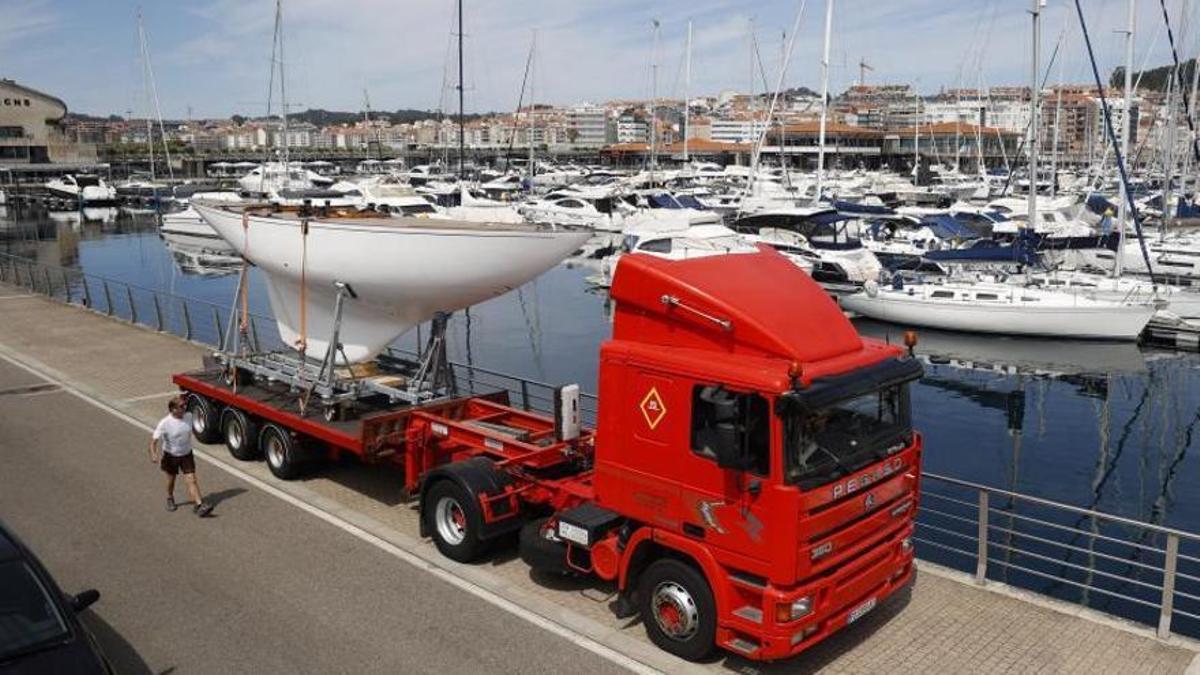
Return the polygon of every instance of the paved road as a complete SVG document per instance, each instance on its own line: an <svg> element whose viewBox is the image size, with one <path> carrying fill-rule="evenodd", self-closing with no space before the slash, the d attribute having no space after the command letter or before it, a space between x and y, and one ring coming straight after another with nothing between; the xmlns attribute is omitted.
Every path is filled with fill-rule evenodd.
<svg viewBox="0 0 1200 675"><path fill-rule="evenodd" d="M161 473L147 460L145 432L0 360L0 517L37 552L68 593L95 586L103 595L87 619L122 673L275 672L618 672L617 665L519 619L233 477L200 462L200 485L217 505L215 518L199 520L186 507L172 513L165 511ZM177 498L187 499L180 484Z"/></svg>

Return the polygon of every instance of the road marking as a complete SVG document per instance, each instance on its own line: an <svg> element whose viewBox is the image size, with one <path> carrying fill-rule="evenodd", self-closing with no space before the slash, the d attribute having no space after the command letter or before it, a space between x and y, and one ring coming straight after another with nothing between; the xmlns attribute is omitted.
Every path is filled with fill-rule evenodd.
<svg viewBox="0 0 1200 675"><path fill-rule="evenodd" d="M173 390L169 391L129 398L123 400L124 403L133 403L156 399L180 395L180 390Z"/></svg>
<svg viewBox="0 0 1200 675"><path fill-rule="evenodd" d="M18 299L32 298L36 296L30 294L16 294L12 295L8 295L0 296L0 301Z"/></svg>
<svg viewBox="0 0 1200 675"><path fill-rule="evenodd" d="M207 463L286 502L367 543L397 558L530 623L562 638L615 664L637 673L653 674L661 671L603 644L592 638L503 597L381 537L284 491L238 468L213 457L203 450L195 449L194 454ZM8 354L0 353L0 358L32 374L58 385L61 389L131 425L149 433L154 430L151 426L115 407L86 393L69 383L27 364Z"/></svg>

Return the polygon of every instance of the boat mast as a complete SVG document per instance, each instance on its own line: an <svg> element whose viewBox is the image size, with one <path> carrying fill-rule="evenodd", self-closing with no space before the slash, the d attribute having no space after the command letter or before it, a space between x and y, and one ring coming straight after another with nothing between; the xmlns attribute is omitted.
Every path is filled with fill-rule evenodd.
<svg viewBox="0 0 1200 675"><path fill-rule="evenodd" d="M660 32L660 23L658 19L653 19L653 33L651 63L652 93L650 113L650 180L653 185L657 164L657 118L656 111L657 107L658 85L658 47Z"/></svg>
<svg viewBox="0 0 1200 675"><path fill-rule="evenodd" d="M464 167L465 143L464 104L464 92L463 75L464 71L463 56L463 0L457 0L458 20L457 46L458 52L458 98L459 108L458 113L459 143L458 172L460 181L465 178Z"/></svg>
<svg viewBox="0 0 1200 675"><path fill-rule="evenodd" d="M683 137L683 163L689 162L689 154L688 139L690 128L690 89L691 67L692 33L693 25L690 19L687 25L687 36L685 60L684 86Z"/></svg>
<svg viewBox="0 0 1200 675"><path fill-rule="evenodd" d="M139 47L142 63L144 92L146 97L146 119L147 141L149 153L149 164L150 178L152 182L156 180L153 132L153 125L151 120L150 101L150 88L147 69L148 63L142 13L139 6L137 13L137 25L139 40Z"/></svg>
<svg viewBox="0 0 1200 675"><path fill-rule="evenodd" d="M1028 227L1035 228L1037 211L1038 155L1037 148L1038 142L1040 93L1039 89L1040 29L1040 13L1044 0L1032 0L1031 5L1032 29L1031 49L1030 92L1029 161L1028 167L1030 179L1028 199Z"/></svg>
<svg viewBox="0 0 1200 675"><path fill-rule="evenodd" d="M912 172L914 185L919 184L920 174L920 150L919 146L920 138L919 134L920 114L919 80L917 81L917 87L914 91L914 164Z"/></svg>
<svg viewBox="0 0 1200 675"><path fill-rule="evenodd" d="M829 66L832 21L834 5L834 0L827 0L824 27L824 41L821 65L822 73L821 98L821 109L819 127L819 138L817 175L815 199L819 202L823 193L824 169L826 146L826 136L828 109ZM781 141L781 157L784 150Z"/></svg>
<svg viewBox="0 0 1200 675"><path fill-rule="evenodd" d="M163 118L148 46L148 39L145 32L142 15L140 7L137 14L140 46L147 83L147 98L152 98L160 134L163 144L163 155L169 178L173 178L173 171ZM147 113L148 143L150 148L151 172L151 180L155 178L152 128L148 109Z"/></svg>
<svg viewBox="0 0 1200 675"><path fill-rule="evenodd" d="M527 135L529 143L528 166L530 185L532 187L535 174L535 156L534 133L536 126L536 100L535 96L536 72L536 32L534 28L531 41L531 49L529 59L529 79L530 99L529 122Z"/></svg>
<svg viewBox="0 0 1200 675"><path fill-rule="evenodd" d="M1131 129L1131 115L1133 88L1132 72L1134 56L1134 37L1136 10L1136 0L1128 0L1128 21L1125 33L1124 103L1121 127L1121 153L1123 157L1129 158L1129 140ZM1126 182L1122 179L1119 184L1118 219L1118 244L1113 271L1113 275L1118 277L1122 275L1125 237L1125 233L1128 217Z"/></svg>
<svg viewBox="0 0 1200 675"><path fill-rule="evenodd" d="M288 121L288 102L286 92L286 83L284 49L284 39L282 27L282 0L277 0L277 18L278 44L281 102L283 141L283 159L285 175L287 175L290 158L289 128Z"/></svg>

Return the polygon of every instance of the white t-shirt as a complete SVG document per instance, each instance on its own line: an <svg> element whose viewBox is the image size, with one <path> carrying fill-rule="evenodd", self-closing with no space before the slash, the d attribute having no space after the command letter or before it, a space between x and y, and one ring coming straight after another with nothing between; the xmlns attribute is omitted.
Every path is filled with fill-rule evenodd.
<svg viewBox="0 0 1200 675"><path fill-rule="evenodd" d="M164 452L178 457L185 456L191 452L191 436L192 414L188 412L178 419L171 415L164 417L158 424L153 433L153 440L163 440L161 447Z"/></svg>

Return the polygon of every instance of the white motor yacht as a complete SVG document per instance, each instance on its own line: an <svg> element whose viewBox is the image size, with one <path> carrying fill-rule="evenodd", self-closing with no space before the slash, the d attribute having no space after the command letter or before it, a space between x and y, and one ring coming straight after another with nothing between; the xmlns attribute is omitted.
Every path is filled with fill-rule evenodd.
<svg viewBox="0 0 1200 675"><path fill-rule="evenodd" d="M210 226L203 220L195 209L189 204L185 210L163 214L159 228L160 236L169 244L189 252L200 252L225 256L233 255L235 251L232 245L227 242ZM237 193L229 192L199 192L192 195L192 199L205 200L212 203L239 203L243 201Z"/></svg>
<svg viewBox="0 0 1200 675"><path fill-rule="evenodd" d="M90 205L111 204L116 202L118 197L117 192L101 176L86 174L69 174L60 178L56 178L45 183L45 187L52 195Z"/></svg>

